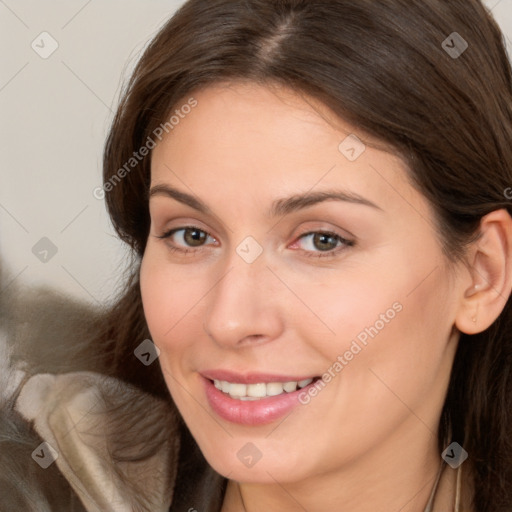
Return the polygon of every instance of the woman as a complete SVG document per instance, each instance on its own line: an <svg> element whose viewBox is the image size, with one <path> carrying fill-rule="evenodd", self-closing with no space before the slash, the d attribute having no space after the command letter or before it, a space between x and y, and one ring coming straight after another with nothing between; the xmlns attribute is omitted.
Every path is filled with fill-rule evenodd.
<svg viewBox="0 0 512 512"><path fill-rule="evenodd" d="M108 316L99 341L97 371L33 376L22 388L16 407L46 442L33 456L57 465L88 510L255 511L503 511L512 509L512 455L510 297L512 285L512 222L507 191L512 182L512 72L498 27L479 0L268 1L189 0L148 45L124 92L105 147L103 193L117 233L134 251L133 277L124 296Z"/></svg>

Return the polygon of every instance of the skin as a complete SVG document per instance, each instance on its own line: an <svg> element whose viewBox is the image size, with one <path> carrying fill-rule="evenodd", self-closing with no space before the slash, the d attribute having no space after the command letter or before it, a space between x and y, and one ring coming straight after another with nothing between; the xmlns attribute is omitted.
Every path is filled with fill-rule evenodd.
<svg viewBox="0 0 512 512"><path fill-rule="evenodd" d="M161 351L159 361L171 395L210 465L230 480L222 512L244 511L235 482L239 482L247 511L320 511L343 510L348 512L391 511L423 511L440 464L436 433L460 332L481 332L498 317L512 288L510 267L511 219L503 210L491 213L481 222L484 235L468 252L466 264L450 265L443 255L428 202L409 183L405 166L397 156L370 146L352 163L337 148L352 132L368 143L363 133L331 115L323 105L287 89L244 83L214 85L193 94L199 104L152 151L151 186L168 185L195 196L210 208L205 214L162 193L150 198L151 228L141 268L141 288L146 318L154 341ZM398 302L403 307L309 404L296 407L288 417L264 426L235 425L218 417L208 405L198 372L212 368L294 375L322 375L350 346L352 340ZM273 219L266 214L274 200L298 194L330 189L346 189L371 201L379 208L332 199ZM255 238L264 251L253 263L246 263L235 250L248 235ZM306 233L328 231L354 242L352 246L330 239L330 256ZM254 443L263 456L251 469L240 462L236 453L248 442ZM211 235L199 247L182 231L164 239L162 234L191 224ZM443 483L438 503L450 509L453 500L450 485Z"/></svg>

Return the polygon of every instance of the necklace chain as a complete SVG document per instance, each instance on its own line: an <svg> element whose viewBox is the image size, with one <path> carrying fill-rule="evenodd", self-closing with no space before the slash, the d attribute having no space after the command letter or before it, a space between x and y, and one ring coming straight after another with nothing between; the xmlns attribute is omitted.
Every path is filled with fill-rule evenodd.
<svg viewBox="0 0 512 512"><path fill-rule="evenodd" d="M248 512L247 511L243 497L241 491L240 484L238 481L237 484L241 501L242 503L244 512Z"/></svg>

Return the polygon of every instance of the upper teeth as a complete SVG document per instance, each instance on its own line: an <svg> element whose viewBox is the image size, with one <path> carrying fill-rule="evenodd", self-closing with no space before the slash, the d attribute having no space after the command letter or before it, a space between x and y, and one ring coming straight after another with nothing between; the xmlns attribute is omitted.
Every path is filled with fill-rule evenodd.
<svg viewBox="0 0 512 512"><path fill-rule="evenodd" d="M236 399L245 400L256 400L268 396L275 396L283 393L284 392L293 392L310 384L314 380L311 378L299 381L262 383L251 384L231 383L226 381L214 380L214 384L216 388Z"/></svg>

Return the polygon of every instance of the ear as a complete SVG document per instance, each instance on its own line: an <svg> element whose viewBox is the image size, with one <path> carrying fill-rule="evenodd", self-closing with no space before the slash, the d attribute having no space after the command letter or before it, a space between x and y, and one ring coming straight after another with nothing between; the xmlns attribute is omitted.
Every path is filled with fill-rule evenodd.
<svg viewBox="0 0 512 512"><path fill-rule="evenodd" d="M480 236L473 244L469 251L468 265L470 273L468 278L463 281L463 295L455 321L455 326L462 332L468 334L474 334L484 331L496 320L504 308L512 289L512 219L507 210L501 209L492 212L483 217L480 224Z"/></svg>

